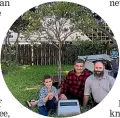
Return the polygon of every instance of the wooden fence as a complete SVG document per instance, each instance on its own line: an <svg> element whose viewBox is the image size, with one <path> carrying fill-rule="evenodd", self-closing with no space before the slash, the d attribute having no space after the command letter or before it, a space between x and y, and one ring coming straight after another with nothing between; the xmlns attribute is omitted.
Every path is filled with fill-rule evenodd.
<svg viewBox="0 0 120 118"><path fill-rule="evenodd" d="M50 64L54 65L57 64L58 56L58 50L53 44L49 44L35 45L31 45L25 44L27 45L18 45L18 62L19 64L30 65L52 65ZM5 50L5 45L2 46L1 55L1 60L6 59L4 60L10 61L8 60L15 61L15 53L11 53L16 51L15 50L15 49L14 45L11 49L11 52L9 52L8 48L6 52L5 53L6 48ZM67 58L65 54L64 53L64 49L62 52L62 58L61 56L62 64L72 64L73 60L74 59L71 59ZM64 45L63 44L62 49L66 48L66 45Z"/></svg>
<svg viewBox="0 0 120 118"><path fill-rule="evenodd" d="M17 60L19 64L26 65L53 65L57 64L58 56L58 49L52 44L47 44L45 43L41 45L40 44L34 45L27 45L29 44L22 45L18 45L18 51ZM74 53L73 49L72 51L72 47L75 45L67 44L63 44L62 47L62 55L61 60L62 64L73 64L73 63L77 57L77 56L81 54L75 53ZM13 46L10 48L8 48L9 46L2 45L1 56L1 60L11 61L15 61L16 57L16 50L15 46ZM69 47L70 47L69 51L67 53L66 48ZM7 50L6 48L7 46ZM103 53L102 51L101 53Z"/></svg>

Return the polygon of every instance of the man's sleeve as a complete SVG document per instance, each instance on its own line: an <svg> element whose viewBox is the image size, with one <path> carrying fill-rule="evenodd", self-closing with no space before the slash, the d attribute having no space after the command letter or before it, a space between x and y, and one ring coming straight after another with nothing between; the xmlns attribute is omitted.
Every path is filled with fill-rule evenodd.
<svg viewBox="0 0 120 118"><path fill-rule="evenodd" d="M89 76L86 80L85 85L84 95L90 95L91 91L90 83L90 79Z"/></svg>
<svg viewBox="0 0 120 118"><path fill-rule="evenodd" d="M71 75L68 74L65 79L62 83L61 85L60 94L66 94L67 87L68 89L69 87L69 76Z"/></svg>
<svg viewBox="0 0 120 118"><path fill-rule="evenodd" d="M115 80L111 75L110 78L110 90L114 84Z"/></svg>

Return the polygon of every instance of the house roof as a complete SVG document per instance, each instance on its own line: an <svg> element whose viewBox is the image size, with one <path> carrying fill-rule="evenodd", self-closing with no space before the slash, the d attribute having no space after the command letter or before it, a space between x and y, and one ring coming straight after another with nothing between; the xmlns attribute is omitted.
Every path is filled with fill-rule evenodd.
<svg viewBox="0 0 120 118"><path fill-rule="evenodd" d="M81 32L78 32L74 33L65 40L66 41L68 42L69 41L77 40L79 38L81 40L90 40L87 35L83 34L79 33ZM31 39L26 41L25 37L22 35L21 34L19 40L18 38L19 44L31 44L31 42L35 41L38 43L40 43L39 39L36 38L38 37L34 35L34 36L30 38ZM17 33L13 32L11 33L12 37L10 38L9 39L11 44L14 44L16 40L17 36ZM42 37L41 42L48 42L48 40L47 40L43 38ZM3 40L3 45L5 43ZM37 39L38 40L36 40L36 39Z"/></svg>

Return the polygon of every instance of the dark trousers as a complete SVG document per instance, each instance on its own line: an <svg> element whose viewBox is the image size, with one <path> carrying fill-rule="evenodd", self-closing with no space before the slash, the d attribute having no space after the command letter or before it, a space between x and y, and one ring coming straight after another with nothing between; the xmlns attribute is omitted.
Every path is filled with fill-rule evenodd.
<svg viewBox="0 0 120 118"><path fill-rule="evenodd" d="M92 104L93 102L93 107L94 107L100 103L95 102L95 101L92 94L91 93Z"/></svg>
<svg viewBox="0 0 120 118"><path fill-rule="evenodd" d="M56 98L54 96L52 99L47 101L45 106L40 106L39 108L39 112L41 115L48 116L48 112L51 108L52 109L54 110L56 107L57 103L56 102Z"/></svg>
<svg viewBox="0 0 120 118"><path fill-rule="evenodd" d="M115 72L117 73L113 73L115 74L113 75L115 79L117 76L118 72Z"/></svg>
<svg viewBox="0 0 120 118"><path fill-rule="evenodd" d="M70 100L77 99L78 100L80 105L83 106L83 97L81 97L81 98L74 94L67 92L65 93L67 94L65 94L68 100L69 98L69 100L72 99Z"/></svg>
<svg viewBox="0 0 120 118"><path fill-rule="evenodd" d="M93 107L97 106L99 103L98 103L93 100L92 103L93 101Z"/></svg>

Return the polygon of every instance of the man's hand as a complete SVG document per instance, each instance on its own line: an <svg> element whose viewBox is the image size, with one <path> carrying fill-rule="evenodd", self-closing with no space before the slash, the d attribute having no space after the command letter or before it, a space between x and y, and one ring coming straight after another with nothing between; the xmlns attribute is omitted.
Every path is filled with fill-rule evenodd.
<svg viewBox="0 0 120 118"><path fill-rule="evenodd" d="M60 100L67 100L67 96L66 98L65 94L61 94L60 96Z"/></svg>

